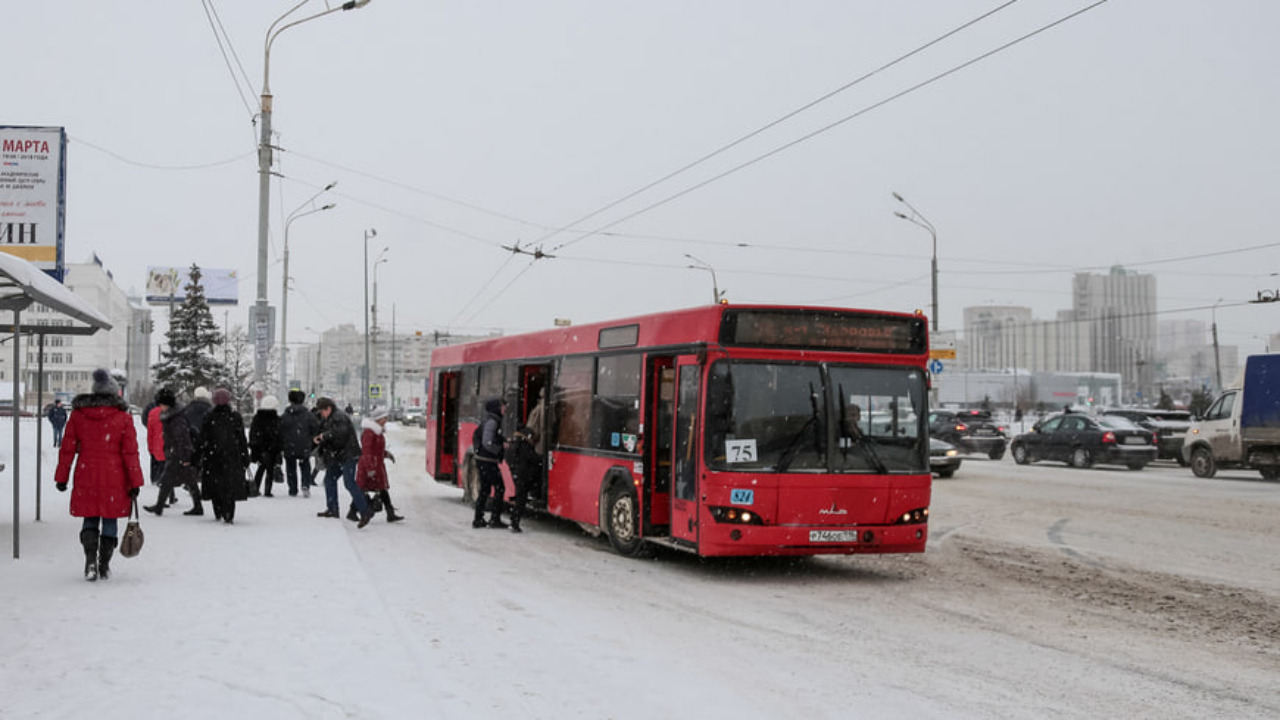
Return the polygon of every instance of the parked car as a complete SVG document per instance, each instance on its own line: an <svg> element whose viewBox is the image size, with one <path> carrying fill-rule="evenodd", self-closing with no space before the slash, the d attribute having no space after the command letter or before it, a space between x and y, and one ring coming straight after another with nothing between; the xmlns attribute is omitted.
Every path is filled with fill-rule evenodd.
<svg viewBox="0 0 1280 720"><path fill-rule="evenodd" d="M402 424L422 427L425 426L425 415L424 408L417 407L404 408L401 420Z"/></svg>
<svg viewBox="0 0 1280 720"><path fill-rule="evenodd" d="M959 468L962 461L959 451L954 445L930 436L930 470L941 478L951 478Z"/></svg>
<svg viewBox="0 0 1280 720"><path fill-rule="evenodd" d="M952 444L961 452L987 454L992 460L999 460L1004 456L1008 441L1008 437L1005 427L994 421L989 411L983 410L933 410L929 416L929 430L931 436Z"/></svg>
<svg viewBox="0 0 1280 720"><path fill-rule="evenodd" d="M1026 464L1043 460L1060 461L1078 468L1086 468L1096 464L1120 464L1139 471L1157 457L1156 435L1126 418L1114 415L1089 416L1077 413L1062 413L1038 423L1029 432L1016 436L1009 446L1016 464Z"/></svg>
<svg viewBox="0 0 1280 720"><path fill-rule="evenodd" d="M1125 417L1156 434L1158 452L1157 459L1172 459L1185 467L1189 462L1182 456L1182 447L1192 423L1191 413L1186 411L1155 409L1118 408L1104 411L1104 414Z"/></svg>

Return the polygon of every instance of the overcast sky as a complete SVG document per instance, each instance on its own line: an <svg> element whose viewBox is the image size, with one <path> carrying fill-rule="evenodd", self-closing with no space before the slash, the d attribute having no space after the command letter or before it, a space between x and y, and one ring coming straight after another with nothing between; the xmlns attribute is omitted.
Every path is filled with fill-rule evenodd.
<svg viewBox="0 0 1280 720"><path fill-rule="evenodd" d="M377 274L380 321L386 326L394 303L398 330L516 331L546 327L557 317L586 322L711 302L712 273L691 268L687 253L710 265L729 301L929 310L930 233L895 217L897 190L938 229L941 327L959 328L966 305L1026 304L1042 319L1070 305L1070 276L1115 265L1157 274L1162 318L1209 319L1215 302L1223 342L1261 352L1260 335L1280 331L1280 305L1247 304L1259 290L1280 286L1280 212L1278 3L1271 0L1112 0L967 66L987 53L1090 6L1089 0L1022 0L894 65L894 61L1002 6L998 0L608 2L375 0L361 10L335 13L286 30L272 46L270 73L280 177L272 182L269 300L280 305L284 218L335 179L334 209L296 220L290 228L290 340L315 339L311 330L362 321L363 231L376 227L371 256L388 249ZM241 303L231 322L244 323L256 292L258 186L255 125L266 29L291 3L217 0L133 4L50 0L5 4L5 81L0 92L0 125L65 126L68 132L66 254L69 263L98 254L123 288L142 290L148 265L198 265L239 270ZM852 82L848 89L597 215L591 214ZM517 241L556 256L539 260L500 249ZM322 11L323 0L311 0L294 18ZM229 54L220 51L215 21L224 29Z"/></svg>

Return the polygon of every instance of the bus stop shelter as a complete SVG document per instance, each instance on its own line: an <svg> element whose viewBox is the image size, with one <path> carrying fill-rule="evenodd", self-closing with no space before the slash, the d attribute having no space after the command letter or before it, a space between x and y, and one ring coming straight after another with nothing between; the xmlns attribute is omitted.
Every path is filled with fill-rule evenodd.
<svg viewBox="0 0 1280 720"><path fill-rule="evenodd" d="M20 431L21 410L20 385L22 359L20 337L24 334L47 334L88 335L112 327L108 319L88 303L30 262L7 253L0 252L0 311L11 311L12 325L0 327L0 332L11 332L13 336L13 374L12 465L10 474L13 496L13 557L18 559L20 551L20 500L21 462ZM20 315L34 303L40 303L54 312L67 316L75 322L69 326L22 326ZM39 480L37 475L36 492L39 497ZM42 361L43 345L41 341L40 353ZM37 413L37 429L40 420Z"/></svg>

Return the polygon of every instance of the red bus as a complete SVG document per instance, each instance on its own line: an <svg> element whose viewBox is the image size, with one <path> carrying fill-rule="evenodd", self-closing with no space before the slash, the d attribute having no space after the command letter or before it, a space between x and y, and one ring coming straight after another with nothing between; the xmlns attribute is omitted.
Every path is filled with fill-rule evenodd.
<svg viewBox="0 0 1280 720"><path fill-rule="evenodd" d="M461 486L465 461L485 400L501 396L509 403L503 422L507 438L519 424L540 417L543 472L531 503L535 509L607 535L617 552L633 556L663 545L707 556L744 556L924 552L931 490L927 427L927 329L923 315L834 308L719 304L602 323L566 327L439 348L433 352L426 423L428 472L439 482Z"/></svg>

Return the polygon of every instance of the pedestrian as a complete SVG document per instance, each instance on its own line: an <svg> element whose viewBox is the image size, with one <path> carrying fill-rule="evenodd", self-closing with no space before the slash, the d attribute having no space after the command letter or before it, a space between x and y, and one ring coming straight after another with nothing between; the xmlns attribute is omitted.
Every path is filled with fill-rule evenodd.
<svg viewBox="0 0 1280 720"><path fill-rule="evenodd" d="M529 426L521 426L514 434L506 450L506 462L511 472L515 488L511 512L510 530L514 533L522 533L521 520L526 511L526 507L531 490L540 482L542 463L537 448L538 436Z"/></svg>
<svg viewBox="0 0 1280 720"><path fill-rule="evenodd" d="M282 437L281 420L277 411L279 404L277 398L271 395L262 397L259 409L251 420L249 432L249 444L252 461L258 464L254 479L252 492L256 494L259 490L264 497L273 497L273 483L281 481Z"/></svg>
<svg viewBox="0 0 1280 720"><path fill-rule="evenodd" d="M196 448L191 435L188 418L190 405L184 406L176 405L176 398L173 405L164 409L156 424L161 425L166 459L160 483L160 493L155 505L143 508L159 517L168 505L176 502L176 487L181 486L194 489L199 479L199 473L195 463ZM203 510L200 506L198 513L195 508L183 514L190 515L203 515ZM198 491L192 495L196 503L200 504Z"/></svg>
<svg viewBox="0 0 1280 720"><path fill-rule="evenodd" d="M369 416L362 419L361 454L357 469L358 484L362 491L378 493L386 513L388 522L397 522L403 520L403 516L397 515L389 494L389 480L385 465L385 460L395 461L394 455L386 449L385 426L389 418L389 412L384 408L376 408L370 412Z"/></svg>
<svg viewBox="0 0 1280 720"><path fill-rule="evenodd" d="M205 419L212 411L213 407L208 389L202 386L198 386L192 392L193 398L191 402L187 404L183 410L192 446L195 450L192 460L192 464L196 470L192 478L186 487L193 500L193 507L182 514L190 516L203 516L204 512L199 479L201 477L200 468L201 457L199 452L201 432Z"/></svg>
<svg viewBox="0 0 1280 720"><path fill-rule="evenodd" d="M305 394L300 390L291 390L288 395L289 404L281 418L282 446L289 496L297 496L299 489L299 469L301 473L301 490L304 498L309 498L311 488L314 484L309 457L314 446L312 440L320 431L320 421L305 405Z"/></svg>
<svg viewBox="0 0 1280 720"><path fill-rule="evenodd" d="M53 428L53 447L60 447L64 433L64 428L68 421L68 412L60 399L55 399L54 403L48 410L47 417Z"/></svg>
<svg viewBox="0 0 1280 720"><path fill-rule="evenodd" d="M480 480L480 487L476 498L473 528L508 528L501 518L505 496L505 485L499 466L504 456L504 441L501 430L502 415L506 408L506 403L497 397L485 401L486 415L473 437L473 451ZM492 494L492 507L488 523L483 519Z"/></svg>
<svg viewBox="0 0 1280 720"><path fill-rule="evenodd" d="M85 557L84 576L86 580L109 579L111 571L109 564L118 540L118 518L130 516L131 503L144 483L134 422L115 382L108 371L100 368L92 373L91 392L74 398L54 477L57 490L65 493L69 482L75 482L70 502L70 515L83 518L80 537Z"/></svg>
<svg viewBox="0 0 1280 720"><path fill-rule="evenodd" d="M352 504L347 515L348 519L357 520L359 529L365 527L372 517L366 498L360 490L355 477L361 453L359 442L349 415L339 410L331 399L322 397L317 400L316 406L322 420L321 430L313 440L318 447L325 472L326 510L316 516L335 518L340 517L338 500L337 481L341 477L347 490L352 497Z"/></svg>
<svg viewBox="0 0 1280 720"><path fill-rule="evenodd" d="M212 394L213 408L205 419L199 434L198 454L202 481L202 494L211 501L216 519L233 525L237 501L247 500L246 476L249 460L249 450L242 416L231 407L231 393L226 387L219 387Z"/></svg>
<svg viewBox="0 0 1280 720"><path fill-rule="evenodd" d="M176 403L176 398L172 390L165 388L161 388L154 397L151 409L143 415L145 427L147 431L147 445L150 458L150 480L152 484L159 485L163 475L165 458L164 447L163 426L160 417L163 412L173 407Z"/></svg>

